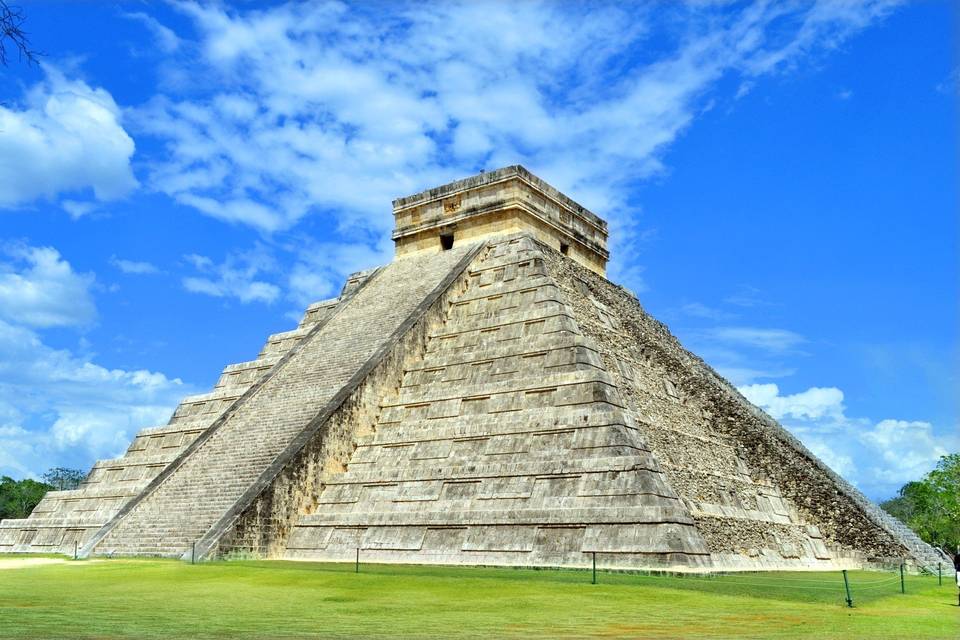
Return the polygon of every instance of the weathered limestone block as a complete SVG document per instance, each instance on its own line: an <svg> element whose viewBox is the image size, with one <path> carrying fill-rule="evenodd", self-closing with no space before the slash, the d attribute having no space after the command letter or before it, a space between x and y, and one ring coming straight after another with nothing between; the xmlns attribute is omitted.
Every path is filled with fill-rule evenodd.
<svg viewBox="0 0 960 640"><path fill-rule="evenodd" d="M749 403L703 361L686 351L662 324L650 317L631 293L549 250L544 251L548 270L566 296L577 322L594 341L627 406L636 416L645 440L662 465L669 482L690 506L698 528L710 548L715 566L763 569L846 565L910 556L920 563L937 563L937 554L912 534L896 527L895 522L829 469L778 424Z"/></svg>
<svg viewBox="0 0 960 640"><path fill-rule="evenodd" d="M382 397L382 411L371 436L358 440L357 451L342 474L331 479L319 501L323 508L300 517L287 548L287 558L343 559L355 553L357 544L368 560L417 562L584 565L593 550L620 561L679 567L704 566L708 552L686 508L661 477L659 468L632 422L623 416L619 397L592 344L583 337L544 270L541 249L527 237L511 237L496 243L470 267L465 286L451 296L448 314L426 344L421 361L409 365L397 393ZM426 543L429 531L441 531L442 548ZM526 302L517 303L516 292L529 292ZM343 536L342 531L363 531L361 536Z"/></svg>
<svg viewBox="0 0 960 640"><path fill-rule="evenodd" d="M463 247L413 263L397 262L379 271L341 302L325 322L306 331L297 330L295 342L269 373L224 413L139 495L95 535L84 552L180 556L196 545L201 556L213 550L238 519L300 453L312 434L344 400L346 391L357 386L370 371L366 363L383 358L382 350L397 340L393 335L427 297L473 249ZM270 340L284 344L294 339L288 333Z"/></svg>
<svg viewBox="0 0 960 640"><path fill-rule="evenodd" d="M295 329L270 335L256 359L227 366L212 391L185 398L166 425L139 431L124 456L97 462L79 490L49 493L27 519L0 522L0 551L64 551L179 556L195 545L199 556L246 554L299 559L352 560L359 549L364 561L586 567L595 553L600 567L689 570L823 569L900 561L931 565L944 559L900 523L877 508L675 339L628 291L605 280L607 223L516 165L395 200L397 258L391 265L350 275L338 298L312 304Z"/></svg>
<svg viewBox="0 0 960 640"><path fill-rule="evenodd" d="M270 484L237 518L218 541L216 552L224 555L237 554L276 557L284 553L290 533L299 517L331 504L349 504L356 501L360 487L339 488L323 499L322 494L327 482L341 475L356 448L355 440L372 433L381 409L380 401L385 394L395 394L403 381L405 368L422 358L427 338L449 304L447 296L438 291L436 299L418 309L415 321L390 343L386 351L333 413L306 443L298 454L287 462Z"/></svg>

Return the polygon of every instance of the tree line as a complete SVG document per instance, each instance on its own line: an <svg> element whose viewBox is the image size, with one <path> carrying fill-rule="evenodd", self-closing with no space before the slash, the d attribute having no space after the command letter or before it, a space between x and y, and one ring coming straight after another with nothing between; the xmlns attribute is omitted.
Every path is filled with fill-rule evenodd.
<svg viewBox="0 0 960 640"><path fill-rule="evenodd" d="M960 553L960 452L941 457L935 469L930 472L920 480L905 484L899 491L896 497L881 503L882 508L909 526L926 542L945 551L951 555Z"/></svg>
<svg viewBox="0 0 960 640"><path fill-rule="evenodd" d="M28 517L36 506L48 491L75 489L81 484L85 476L82 471L55 466L42 475L43 481L26 478L19 481L7 476L0 477L0 519L16 519Z"/></svg>

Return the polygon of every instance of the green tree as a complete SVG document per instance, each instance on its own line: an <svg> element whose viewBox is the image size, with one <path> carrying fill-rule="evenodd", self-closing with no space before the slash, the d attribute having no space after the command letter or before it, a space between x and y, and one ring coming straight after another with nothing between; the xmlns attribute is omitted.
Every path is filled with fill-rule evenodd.
<svg viewBox="0 0 960 640"><path fill-rule="evenodd" d="M0 519L15 518L26 518L49 490L54 488L50 485L30 479L18 481L4 475L0 480Z"/></svg>
<svg viewBox="0 0 960 640"><path fill-rule="evenodd" d="M85 477L85 474L79 470L60 467L50 468L42 477L45 482L58 490L67 490L76 489L81 484Z"/></svg>
<svg viewBox="0 0 960 640"><path fill-rule="evenodd" d="M955 554L960 547L960 452L941 457L935 469L919 481L908 483L901 488L897 497L882 503L881 507L908 525L924 540L930 544Z"/></svg>

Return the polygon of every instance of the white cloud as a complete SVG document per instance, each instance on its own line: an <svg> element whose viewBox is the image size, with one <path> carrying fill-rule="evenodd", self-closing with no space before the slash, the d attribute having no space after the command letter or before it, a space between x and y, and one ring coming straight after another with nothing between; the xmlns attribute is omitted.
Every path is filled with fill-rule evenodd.
<svg viewBox="0 0 960 640"><path fill-rule="evenodd" d="M352 273L389 262L392 258L393 248L388 240L384 240L375 250L364 244L342 244L309 242L298 248L296 262L288 278L289 297L302 308L313 302L337 295L342 287L347 277Z"/></svg>
<svg viewBox="0 0 960 640"><path fill-rule="evenodd" d="M922 421L910 421L887 419L878 423L871 428L860 433L859 437L865 446L879 454L883 464L875 464L869 469L870 481L899 485L919 478L932 469L938 459L951 452L947 447L949 440L935 437L932 424ZM958 450L957 438L954 438L953 451Z"/></svg>
<svg viewBox="0 0 960 640"><path fill-rule="evenodd" d="M51 466L62 465L87 469L92 459L120 455L138 428L165 423L181 397L190 391L179 379L171 379L159 373L141 370L106 369L86 357L80 357L67 350L49 348L35 332L0 320L0 474L37 476Z"/></svg>
<svg viewBox="0 0 960 640"><path fill-rule="evenodd" d="M794 394L782 395L776 384L753 384L737 388L751 402L761 407L800 438L809 449L835 471L861 488L867 495L879 500L892 496L903 483L918 479L933 468L940 456L960 449L960 438L955 434L941 436L930 422L885 419L875 423L867 418L854 418L846 415L843 403L844 393L836 387L821 388L815 387Z"/></svg>
<svg viewBox="0 0 960 640"><path fill-rule="evenodd" d="M91 355L77 355L73 350L49 347L34 329L89 324L97 315L90 289L95 280L93 274L78 274L55 248L14 245L5 249L14 262L0 262L0 475L37 476L51 466L89 467L92 459L120 455L137 429L166 422L181 396L191 391L178 379L171 379L160 373L143 370L110 369L95 363ZM90 346L84 338L79 339L77 351L85 352Z"/></svg>
<svg viewBox="0 0 960 640"><path fill-rule="evenodd" d="M832 50L837 48L851 35L889 14L903 0L866 0L858 1L818 0L811 5L804 5L806 10L798 12L792 3L757 3L747 11L761 16L757 20L747 24L741 33L745 42L761 41L758 51L743 62L742 66L746 74L756 76L794 65L800 56L819 50ZM778 28L761 33L761 26L768 26L775 23Z"/></svg>
<svg viewBox="0 0 960 640"><path fill-rule="evenodd" d="M630 265L621 265L614 269L616 275L612 277L619 284L625 287L636 296L650 289L644 277L646 269L644 265L635 263Z"/></svg>
<svg viewBox="0 0 960 640"><path fill-rule="evenodd" d="M833 47L889 10L887 3L868 0L839 8L763 2L750 7L676 6L670 18L639 4L606 6L542 3L435 3L420 5L384 5L376 13L334 2L293 4L253 11L189 2L176 4L195 24L202 58L177 76L197 78L186 98L161 95L136 111L137 128L162 142L163 151L149 166L152 187L207 215L270 232L289 228L308 214L334 215L341 230L360 230L377 239L391 229L390 199L485 169L520 162L610 219L615 248L611 275L620 279L626 246L635 241L635 222L626 209L632 183L663 169L663 151L701 114L721 78L732 73L755 86L758 76L786 69L801 58Z"/></svg>
<svg viewBox="0 0 960 640"><path fill-rule="evenodd" d="M783 329L760 328L754 327L716 327L705 331L707 338L730 344L755 348L768 352L779 353L790 351L806 341L804 337L795 332Z"/></svg>
<svg viewBox="0 0 960 640"><path fill-rule="evenodd" d="M798 347L806 342L805 337L791 330L741 326L721 326L717 327L677 329L696 354L711 364L721 375L737 386L750 385L760 380L786 377L795 373L796 367L786 359L806 355ZM688 305L679 310L689 316L716 319L723 318L725 311Z"/></svg>
<svg viewBox="0 0 960 640"><path fill-rule="evenodd" d="M304 238L282 245L267 246L259 243L250 251L232 253L220 264L209 257L193 254L183 256L184 260L200 274L184 277L182 281L184 288L191 292L222 298L234 298L243 303L259 302L269 304L283 298L293 303L296 307L288 313L290 318L299 320L305 307L314 302L338 295L347 277L352 273L388 263L392 260L394 248L388 237L384 237L376 246L355 242L322 242ZM292 265L281 270L277 259Z"/></svg>
<svg viewBox="0 0 960 640"><path fill-rule="evenodd" d="M157 45L162 52L167 54L175 52L182 45L180 40L173 31L148 14L141 12L132 12L121 14L125 17L141 23L151 32Z"/></svg>
<svg viewBox="0 0 960 640"><path fill-rule="evenodd" d="M13 260L9 262L0 261L0 318L22 325L38 328L88 325L96 319L96 309L90 291L95 279L93 274L76 273L68 262L62 258L56 249L49 247L31 247L23 245L12 245L7 247L5 253Z"/></svg>
<svg viewBox="0 0 960 640"><path fill-rule="evenodd" d="M754 89L755 83L751 81L744 81L740 83L740 84L734 96L734 100L739 100L747 95Z"/></svg>
<svg viewBox="0 0 960 640"><path fill-rule="evenodd" d="M856 481L858 474L858 469L852 455L839 451L826 439L813 436L804 436L803 441L804 445L809 449L823 462L835 472L850 481Z"/></svg>
<svg viewBox="0 0 960 640"><path fill-rule="evenodd" d="M160 269L151 263L143 261L135 261L117 258L115 255L109 260L111 264L124 273L129 274L143 275L150 274L156 274L160 272Z"/></svg>
<svg viewBox="0 0 960 640"><path fill-rule="evenodd" d="M77 201L68 199L64 199L60 203L63 209L74 219L78 219L96 210L96 203L88 201Z"/></svg>
<svg viewBox="0 0 960 640"><path fill-rule="evenodd" d="M780 395L778 385L774 384L754 384L739 387L739 391L751 402L762 407L773 417L778 420L787 417L811 419L815 420L826 417L841 420L843 417L844 407L843 403L844 395L842 391L835 387L822 388L812 387L800 393L784 396Z"/></svg>
<svg viewBox="0 0 960 640"><path fill-rule="evenodd" d="M33 329L88 324L97 316L91 290L94 274L78 274L55 248L14 245L5 250L14 261L0 264L0 474L35 476L54 464L87 468L93 458L120 454L137 428L165 422L180 396L187 392L180 380L145 370L108 369L94 362L91 356L49 347ZM86 352L88 343L82 338L77 347Z"/></svg>
<svg viewBox="0 0 960 640"><path fill-rule="evenodd" d="M249 199L227 199L223 201L218 201L212 198L196 196L188 193L179 193L174 196L178 202L192 207L211 216L227 222L238 222L259 228L268 231L275 231L285 226L281 213L273 210L269 207Z"/></svg>
<svg viewBox="0 0 960 640"><path fill-rule="evenodd" d="M182 282L184 288L188 291L220 298L235 298L244 304L252 302L272 303L280 296L281 290L277 285L257 278L263 274L275 271L276 266L272 257L260 246L252 251L229 255L223 263L216 264L209 257L192 254L183 257L203 275L183 277Z"/></svg>
<svg viewBox="0 0 960 640"><path fill-rule="evenodd" d="M93 88L79 80L68 81L57 69L45 66L46 79L29 90L21 107L0 106L0 208L21 206L42 198L55 199L61 194L83 194L90 188L97 200L110 200L124 196L138 185L130 167L130 159L134 151L134 142L120 124L120 110L109 93L101 88ZM68 203L68 211L75 216L85 213L83 205L74 199Z"/></svg>

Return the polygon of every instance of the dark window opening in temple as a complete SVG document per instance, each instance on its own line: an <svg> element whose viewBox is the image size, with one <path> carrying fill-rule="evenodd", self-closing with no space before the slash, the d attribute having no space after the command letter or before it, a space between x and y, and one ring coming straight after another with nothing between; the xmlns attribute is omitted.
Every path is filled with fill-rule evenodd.
<svg viewBox="0 0 960 640"><path fill-rule="evenodd" d="M441 234L440 236L441 246L444 251L452 249L454 244L454 236L451 232L451 234Z"/></svg>

